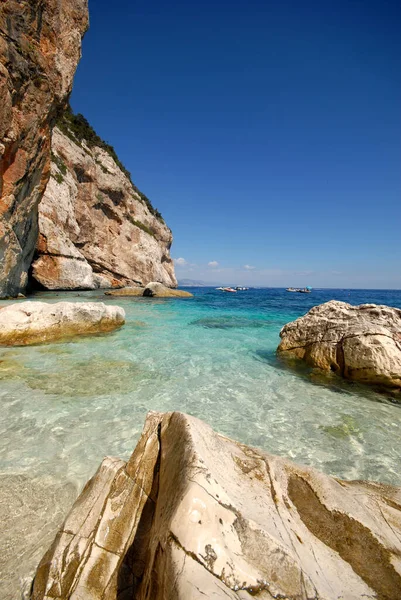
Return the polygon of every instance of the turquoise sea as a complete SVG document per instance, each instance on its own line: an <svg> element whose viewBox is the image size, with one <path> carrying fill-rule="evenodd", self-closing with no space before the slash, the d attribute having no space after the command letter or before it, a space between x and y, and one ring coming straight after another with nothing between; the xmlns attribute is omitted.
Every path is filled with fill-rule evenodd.
<svg viewBox="0 0 401 600"><path fill-rule="evenodd" d="M71 486L73 497L93 473L106 454L127 458L134 448L148 410L187 412L206 421L218 431L243 442L318 468L330 474L349 479L369 479L401 485L400 443L401 437L401 406L392 399L358 385L341 381L334 376L328 379L311 370L289 370L275 355L281 326L308 311L312 306L331 299L343 300L355 304L372 302L401 308L401 291L345 290L315 290L310 294L292 294L280 289L256 289L228 294L209 288L192 288L194 299L109 298L100 292L61 293L39 293L33 299L55 302L68 299L74 301L99 300L125 307L127 324L117 332L60 343L0 350L0 475L15 484L15 480L28 482L32 491L37 483L45 495L47 486ZM11 540L20 525L14 520L7 534ZM47 511L56 511L57 498ZM43 539L31 541L38 548Z"/></svg>
<svg viewBox="0 0 401 600"><path fill-rule="evenodd" d="M127 316L127 324L117 332L63 343L0 350L1 405L0 424L0 471L50 473L84 483L106 454L128 457L133 450L148 410L184 411L203 419L224 434L344 478L365 478L401 484L399 443L401 439L401 407L388 398L357 385L344 383L334 377L329 381L314 373L290 371L275 356L281 326L310 310L312 306L331 299L343 300L355 304L373 302L401 308L401 291L343 290L315 290L310 294L292 294L280 289L258 289L228 294L209 288L192 288L194 299L109 298L98 292L36 294L35 299L55 302L67 299L73 301L99 300L123 306Z"/></svg>

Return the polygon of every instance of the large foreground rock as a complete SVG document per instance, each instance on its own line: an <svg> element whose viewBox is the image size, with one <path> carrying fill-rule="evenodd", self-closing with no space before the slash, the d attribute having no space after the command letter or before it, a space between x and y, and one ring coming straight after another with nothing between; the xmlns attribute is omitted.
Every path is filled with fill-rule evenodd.
<svg viewBox="0 0 401 600"><path fill-rule="evenodd" d="M8 0L0 3L0 297L15 296L25 288L38 234L38 205L50 176L51 131L59 110L64 107L66 99L71 92L74 73L80 57L81 38L88 25L87 0Z"/></svg>
<svg viewBox="0 0 401 600"><path fill-rule="evenodd" d="M31 599L112 600L169 600L237 599L340 600L364 599L394 600L401 597L401 489L373 483L341 481L238 443L218 434L200 420L178 413L161 414L149 413L141 439L128 463L115 458L106 458L75 504L51 547L38 566Z"/></svg>
<svg viewBox="0 0 401 600"><path fill-rule="evenodd" d="M278 348L279 353L296 357L303 360L310 365L328 371L333 371L346 378L399 390L401 386L401 309L371 304L355 306L339 301L331 301L313 308L304 316L284 326L280 333L281 342Z"/></svg>
<svg viewBox="0 0 401 600"><path fill-rule="evenodd" d="M52 341L58 339L78 335L112 331L122 326L125 321L125 313L123 309L117 306L110 306L97 302L61 302L53 304L29 301L10 305L0 309L0 345L26 345Z"/></svg>

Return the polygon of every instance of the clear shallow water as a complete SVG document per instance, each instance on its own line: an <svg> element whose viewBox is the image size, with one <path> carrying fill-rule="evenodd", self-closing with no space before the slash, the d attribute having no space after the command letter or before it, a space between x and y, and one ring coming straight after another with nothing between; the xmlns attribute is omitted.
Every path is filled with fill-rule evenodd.
<svg viewBox="0 0 401 600"><path fill-rule="evenodd" d="M290 294L282 290L268 289L226 294L207 288L196 288L194 300L119 298L111 300L97 292L39 294L38 298L50 301L98 299L123 306L127 314L127 325L115 333L63 343L0 350L0 473L46 474L82 486L105 455L117 455L126 459L133 450L148 410L180 410L202 418L219 431L241 441L319 468L329 473L346 478L367 478L395 484L401 484L399 449L401 434L401 407L382 396L353 384L323 380L316 374L304 375L288 370L274 357L282 325L304 313L313 305L334 298L354 303L375 302L401 307L401 292L321 290L308 295Z"/></svg>
<svg viewBox="0 0 401 600"><path fill-rule="evenodd" d="M0 498L0 507L8 519L5 533L6 557L0 567L2 597L12 598L10 590L16 590L15 576L22 577L34 567L79 489L94 472L105 455L129 456L134 448L148 410L168 411L181 410L205 420L217 430L238 440L316 467L330 474L349 479L370 479L401 485L400 453L401 425L401 406L365 388L333 378L328 380L315 373L290 371L275 356L281 326L305 313L312 306L331 299L345 300L353 304L372 302L401 307L401 292L369 291L315 290L310 295L292 294L276 289L251 290L228 295L210 288L196 288L194 299L179 299L109 298L98 292L38 294L36 298L48 301L96 299L124 306L128 321L122 329L111 334L82 338L66 343L0 349L0 474L6 499ZM22 489L27 508L9 509ZM26 522L21 525L21 513L27 513Z"/></svg>

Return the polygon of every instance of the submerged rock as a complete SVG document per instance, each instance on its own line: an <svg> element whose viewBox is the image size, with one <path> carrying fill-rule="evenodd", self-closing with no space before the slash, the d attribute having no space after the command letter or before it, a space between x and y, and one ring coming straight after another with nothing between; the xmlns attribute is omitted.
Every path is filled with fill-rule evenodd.
<svg viewBox="0 0 401 600"><path fill-rule="evenodd" d="M245 317L231 316L222 316L220 317L208 317L197 319L190 324L194 325L214 329L250 328L260 328L265 327L269 324L268 322L255 319L250 319Z"/></svg>
<svg viewBox="0 0 401 600"><path fill-rule="evenodd" d="M135 363L130 361L110 359L106 357L99 356L83 361L67 360L64 355L61 360L62 364L58 364L55 370L21 369L18 377L25 382L31 389L38 390L46 394L54 394L58 397L85 398L98 398L106 395L111 396L131 393L138 387L138 379L146 376L146 371ZM2 373L2 366L0 360L0 380Z"/></svg>
<svg viewBox="0 0 401 600"><path fill-rule="evenodd" d="M47 475L38 476L34 478L24 474L0 474L0 509L1 535L0 570L0 599L5 600L21 600L21 595L18 591L21 582L29 573L33 573L43 553L43 548L51 544L54 537L54 533L61 525L66 512L77 497L78 491L75 485L67 481L62 483Z"/></svg>
<svg viewBox="0 0 401 600"><path fill-rule="evenodd" d="M150 413L135 451L127 463L115 458L106 458L95 475L87 484L38 568L32 591L32 600L57 599L199 600L203 598L242 600L256 596L262 600L274 598L338 600L363 598L390 600L401 597L401 489L374 483L341 481L234 441L216 433L203 422L180 413Z"/></svg>
<svg viewBox="0 0 401 600"><path fill-rule="evenodd" d="M347 379L357 380L362 383L377 385L397 390L401 390L401 309L372 304L355 306L339 301L331 301L324 304L314 307L304 316L284 326L280 333L281 341L277 351L281 354L296 357L303 360L308 364L326 371L333 371Z"/></svg>
<svg viewBox="0 0 401 600"><path fill-rule="evenodd" d="M53 341L57 339L78 335L112 331L122 326L125 321L125 313L123 309L117 306L108 306L103 303L95 302L61 302L53 304L27 301L22 303L13 304L0 309L0 345L26 345Z"/></svg>

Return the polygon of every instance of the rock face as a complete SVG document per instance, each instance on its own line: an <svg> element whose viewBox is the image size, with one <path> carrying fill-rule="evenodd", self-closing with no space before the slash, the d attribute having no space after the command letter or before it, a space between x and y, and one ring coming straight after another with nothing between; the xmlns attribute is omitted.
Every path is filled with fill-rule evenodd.
<svg viewBox="0 0 401 600"><path fill-rule="evenodd" d="M115 296L133 296L156 297L176 297L189 298L194 296L190 293L183 290L171 289L157 282L151 282L145 287L128 287L116 290L106 292L106 295Z"/></svg>
<svg viewBox="0 0 401 600"><path fill-rule="evenodd" d="M73 134L70 122L64 121L62 131L56 127L53 133L51 177L39 207L39 235L32 272L33 278L47 289L87 289L121 287L127 285L143 285L152 280L163 282L167 286L177 286L174 267L169 251L172 241L172 234L157 211L153 210L148 200L138 191L107 149L87 142Z"/></svg>
<svg viewBox="0 0 401 600"><path fill-rule="evenodd" d="M29 268L37 239L37 208L50 175L50 157L51 129L59 109L64 106L65 100L71 91L73 76L80 56L81 38L88 25L87 0L8 0L0 4L0 222L0 297L15 296L26 288Z"/></svg>
<svg viewBox="0 0 401 600"><path fill-rule="evenodd" d="M103 303L95 302L63 302L52 304L32 301L9 305L0 310L0 345L30 345L78 335L92 334L102 332L109 332L122 326L125 321L125 313L122 308L115 306L108 306Z"/></svg>
<svg viewBox="0 0 401 600"><path fill-rule="evenodd" d="M393 308L371 304L356 306L337 301L331 301L313 308L304 316L284 326L280 333L281 341L277 352L298 357L311 365L327 371L333 371L346 378L399 390L401 386L401 310Z"/></svg>
<svg viewBox="0 0 401 600"><path fill-rule="evenodd" d="M39 564L32 590L31 599L112 600L183 600L272 598L330 600L369 598L383 600L401 598L401 489L373 483L341 481L238 443L215 433L204 423L180 413L159 414L150 412L136 450L127 463L115 458L106 458L75 504L51 547Z"/></svg>

